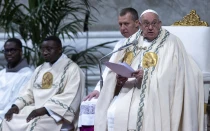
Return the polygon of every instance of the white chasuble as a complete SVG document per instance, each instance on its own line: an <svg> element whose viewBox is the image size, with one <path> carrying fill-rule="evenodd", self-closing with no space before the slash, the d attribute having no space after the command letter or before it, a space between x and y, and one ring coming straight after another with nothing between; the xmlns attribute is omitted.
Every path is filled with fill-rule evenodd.
<svg viewBox="0 0 210 131"><path fill-rule="evenodd" d="M151 45L144 53L143 57L146 57L147 53L153 54L153 53L157 55L157 60L155 65L149 60L144 62L136 57L131 65L136 70L139 64L144 67L144 76L139 90L139 86L135 87L135 83L130 78L124 86L118 96L117 104L115 112L114 127L114 131L125 131L129 130L144 131L203 131L203 116L204 112L203 105L204 101L202 73L196 64L187 54L182 43L177 37L162 28L161 31L157 39L153 40ZM107 110L113 98L116 82L116 74L110 71L105 81L96 106L95 125L95 131L107 131L107 123L106 118ZM142 35L139 39L139 45L141 46L144 41ZM121 60L123 53L118 52L119 56L116 62Z"/></svg>

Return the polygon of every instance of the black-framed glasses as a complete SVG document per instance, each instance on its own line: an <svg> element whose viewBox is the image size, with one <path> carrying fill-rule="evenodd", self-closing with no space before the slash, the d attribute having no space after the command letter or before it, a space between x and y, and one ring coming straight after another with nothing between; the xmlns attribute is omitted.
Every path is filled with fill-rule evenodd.
<svg viewBox="0 0 210 131"><path fill-rule="evenodd" d="M149 27L151 25L153 27L157 27L157 25L161 22L159 21L154 21L150 23L151 22L145 21L143 23L144 28L145 27Z"/></svg>
<svg viewBox="0 0 210 131"><path fill-rule="evenodd" d="M1 51L5 54L11 53L12 54L13 54L22 49L18 48L11 48L9 49L5 49Z"/></svg>

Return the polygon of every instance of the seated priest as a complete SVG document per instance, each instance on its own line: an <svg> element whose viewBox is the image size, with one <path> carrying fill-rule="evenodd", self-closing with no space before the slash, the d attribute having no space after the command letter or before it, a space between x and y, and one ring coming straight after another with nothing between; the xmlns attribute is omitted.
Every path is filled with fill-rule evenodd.
<svg viewBox="0 0 210 131"><path fill-rule="evenodd" d="M141 31L131 36L127 41L138 40L138 44L121 51L116 54L117 56L114 61L115 63L122 62L128 63L135 71L127 77L119 75L112 71L109 71L106 78L96 105L95 122L94 131L203 131L203 122L204 110L203 106L204 100L203 76L201 71L193 60L188 55L180 39L166 30L161 25L161 21L157 12L149 9L143 12L140 16L140 25Z"/></svg>
<svg viewBox="0 0 210 131"><path fill-rule="evenodd" d="M15 101L19 93L23 91L25 85L29 80L33 72L31 68L29 68L29 66L26 60L22 58L22 43L19 39L15 38L9 38L5 43L3 49L4 56L6 60L7 63L6 68L2 69L0 72L0 124L3 119L5 114L10 108L11 106Z"/></svg>
<svg viewBox="0 0 210 131"><path fill-rule="evenodd" d="M66 55L62 54L62 45L61 41L58 37L54 36L50 36L45 38L40 48L41 53L45 61L43 64L36 68L29 82L26 86L26 91L21 93L15 102L6 114L4 119L1 125L2 131L32 131L30 130L39 131L60 131L64 124L69 126L68 130L77 130L77 123L80 103L81 103L83 97L84 87L85 81L84 74L77 64L67 57Z"/></svg>

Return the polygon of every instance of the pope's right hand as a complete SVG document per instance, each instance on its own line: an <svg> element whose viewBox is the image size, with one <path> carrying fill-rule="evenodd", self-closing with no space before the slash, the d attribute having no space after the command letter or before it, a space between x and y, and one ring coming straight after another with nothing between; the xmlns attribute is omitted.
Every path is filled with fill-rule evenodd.
<svg viewBox="0 0 210 131"><path fill-rule="evenodd" d="M11 120L14 113L17 114L19 113L19 109L16 105L12 105L12 106L5 115L5 119L8 121L10 121Z"/></svg>
<svg viewBox="0 0 210 131"><path fill-rule="evenodd" d="M117 81L116 86L118 87L122 87L128 79L127 77L122 77L124 76L117 75Z"/></svg>
<svg viewBox="0 0 210 131"><path fill-rule="evenodd" d="M131 74L133 75L132 76L136 78L138 80L142 80L143 79L144 71L143 69L139 69Z"/></svg>
<svg viewBox="0 0 210 131"><path fill-rule="evenodd" d="M96 100L99 96L100 92L96 90L95 90L92 92L83 99L83 101L89 100L89 101L94 97Z"/></svg>

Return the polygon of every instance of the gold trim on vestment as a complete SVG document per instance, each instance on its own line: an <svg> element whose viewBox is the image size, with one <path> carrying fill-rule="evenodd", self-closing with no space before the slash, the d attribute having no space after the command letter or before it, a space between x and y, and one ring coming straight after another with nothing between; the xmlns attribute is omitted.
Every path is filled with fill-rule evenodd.
<svg viewBox="0 0 210 131"><path fill-rule="evenodd" d="M40 88L44 89L48 89L52 87L53 80L53 76L51 72L47 72L43 75L42 82L42 87Z"/></svg>
<svg viewBox="0 0 210 131"><path fill-rule="evenodd" d="M131 65L132 62L134 58L134 53L131 51L127 52L126 52L123 58L123 62L128 63L126 64Z"/></svg>
<svg viewBox="0 0 210 131"><path fill-rule="evenodd" d="M208 104L206 103L204 103L204 114L207 114L207 108Z"/></svg>
<svg viewBox="0 0 210 131"><path fill-rule="evenodd" d="M154 66L156 66L158 59L158 57L156 53L152 52L149 52L145 53L145 54L143 58L143 68L148 68Z"/></svg>

